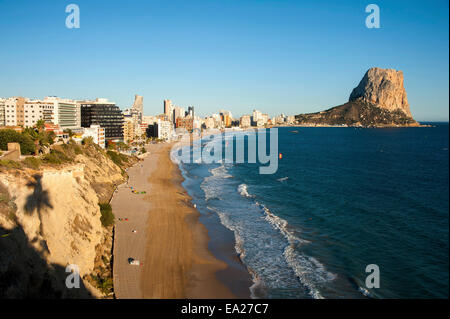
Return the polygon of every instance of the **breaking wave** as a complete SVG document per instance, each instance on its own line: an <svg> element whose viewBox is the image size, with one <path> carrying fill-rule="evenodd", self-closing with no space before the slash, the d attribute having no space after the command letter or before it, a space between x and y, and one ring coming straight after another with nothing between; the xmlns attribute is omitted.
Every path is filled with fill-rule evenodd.
<svg viewBox="0 0 450 319"><path fill-rule="evenodd" d="M317 259L301 253L302 245L306 245L310 242L299 237L300 231L290 226L287 221L276 215L263 205L255 200L255 196L249 193L247 184L243 183L236 185L237 182L229 172L231 166L221 165L210 169L210 176L205 177L200 186L204 192L207 209L217 214L222 224L234 233L235 241L235 250L251 275L254 283L250 288L252 298L275 296L286 291L289 296L302 297L322 298L320 288L324 283L333 280L336 276L328 271Z"/></svg>
<svg viewBox="0 0 450 319"><path fill-rule="evenodd" d="M238 187L238 191L242 196L247 197L252 197L248 192L248 186L245 184L240 184Z"/></svg>

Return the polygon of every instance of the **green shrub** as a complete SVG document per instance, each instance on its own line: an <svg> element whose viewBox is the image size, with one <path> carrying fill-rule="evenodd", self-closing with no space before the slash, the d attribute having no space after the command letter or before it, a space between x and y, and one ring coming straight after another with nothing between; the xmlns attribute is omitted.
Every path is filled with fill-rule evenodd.
<svg viewBox="0 0 450 319"><path fill-rule="evenodd" d="M92 279L96 282L97 287L104 295L108 295L112 293L113 291L113 280L111 277L103 278L98 275L96 276L91 275Z"/></svg>
<svg viewBox="0 0 450 319"><path fill-rule="evenodd" d="M29 135L24 133L22 134L10 129L0 130L0 150L7 150L7 144L10 143L15 142L20 144L21 150L22 155L29 155L34 154L35 150L35 145L32 139Z"/></svg>
<svg viewBox="0 0 450 319"><path fill-rule="evenodd" d="M93 137L89 136L90 137L86 137L82 139L82 145L90 145L94 144L94 142Z"/></svg>
<svg viewBox="0 0 450 319"><path fill-rule="evenodd" d="M118 152L117 153L113 151L110 150L106 152L108 156L116 165L121 166L123 165L122 159Z"/></svg>
<svg viewBox="0 0 450 319"><path fill-rule="evenodd" d="M83 152L80 146L75 144L72 146L76 155L83 154Z"/></svg>
<svg viewBox="0 0 450 319"><path fill-rule="evenodd" d="M10 160L0 160L0 166L3 166L7 168L13 168L20 169L22 167L21 163L16 161Z"/></svg>
<svg viewBox="0 0 450 319"><path fill-rule="evenodd" d="M99 203L101 215L100 219L103 226L106 227L113 225L115 217L112 211L112 208L110 204L108 203Z"/></svg>
<svg viewBox="0 0 450 319"><path fill-rule="evenodd" d="M43 160L48 163L53 164L62 164L62 163L71 161L71 159L62 152L58 150L53 149L51 152L45 155L44 154Z"/></svg>
<svg viewBox="0 0 450 319"><path fill-rule="evenodd" d="M28 157L24 159L23 162L26 166L38 170L41 164L41 160L39 158L35 157Z"/></svg>

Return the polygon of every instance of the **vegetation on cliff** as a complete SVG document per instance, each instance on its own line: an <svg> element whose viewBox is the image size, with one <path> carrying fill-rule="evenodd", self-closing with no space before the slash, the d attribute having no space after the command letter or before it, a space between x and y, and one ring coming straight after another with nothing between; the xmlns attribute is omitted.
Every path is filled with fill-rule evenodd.
<svg viewBox="0 0 450 319"><path fill-rule="evenodd" d="M97 296L91 287L95 287L105 296L110 296L113 291L112 272L112 240L114 217L109 201L116 187L126 179L125 169L138 161L137 157L131 157L112 150L107 152L88 140L82 146L70 139L67 143L59 143L48 146L45 154L38 156L29 156L21 161L0 161L0 297L13 298L35 297L48 298L71 298ZM65 287L66 262L80 265L83 283L81 288L69 290ZM22 140L27 138L24 134L7 132L6 136L10 142L11 137Z"/></svg>

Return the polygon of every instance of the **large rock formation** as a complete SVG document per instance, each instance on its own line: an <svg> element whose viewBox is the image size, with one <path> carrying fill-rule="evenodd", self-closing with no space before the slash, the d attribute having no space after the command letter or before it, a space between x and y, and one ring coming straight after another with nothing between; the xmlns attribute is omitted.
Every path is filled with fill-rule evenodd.
<svg viewBox="0 0 450 319"><path fill-rule="evenodd" d="M366 73L356 88L354 88L350 96L349 101L361 100L375 105L390 111L402 110L408 117L412 117L410 110L404 85L404 81L403 72L392 69L371 68Z"/></svg>
<svg viewBox="0 0 450 319"><path fill-rule="evenodd" d="M296 115L296 119L299 124L312 125L337 125L360 126L415 126L419 125L412 117L407 99L406 92L403 85L404 80L402 71L398 71L390 69L372 68L368 70L359 84L352 92L348 102L342 105L331 108L325 111L314 113Z"/></svg>

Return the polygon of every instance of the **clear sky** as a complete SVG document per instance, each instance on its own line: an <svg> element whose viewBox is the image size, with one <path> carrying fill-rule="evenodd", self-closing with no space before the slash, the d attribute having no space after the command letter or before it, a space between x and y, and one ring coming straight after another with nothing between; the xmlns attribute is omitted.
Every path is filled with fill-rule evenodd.
<svg viewBox="0 0 450 319"><path fill-rule="evenodd" d="M222 108L230 110L236 116L250 113L254 107L273 116L280 113L295 114L322 110L345 102L369 67L394 68L404 71L406 88L413 116L419 121L434 120L449 121L449 5L447 0L419 1L389 0L346 1L230 0L159 0L102 1L98 0L0 0L0 97L21 96L41 98L52 95L68 98L86 98L105 97L116 102L122 108L130 107L136 93L144 96L144 111L147 115L162 113L163 99L171 99L176 106L194 105L199 116L213 113ZM381 29L367 29L365 6L376 3L381 8ZM67 29L65 7L72 2L80 7L80 29Z"/></svg>

